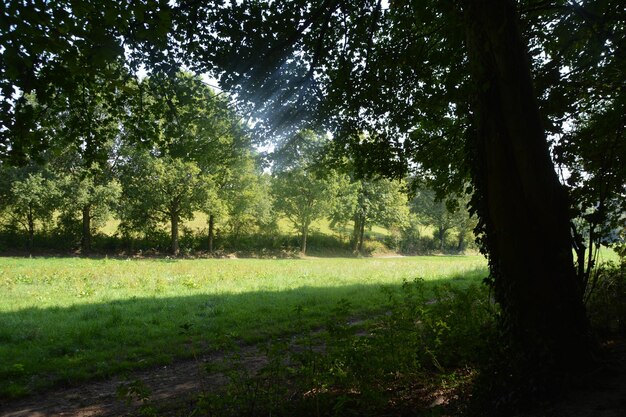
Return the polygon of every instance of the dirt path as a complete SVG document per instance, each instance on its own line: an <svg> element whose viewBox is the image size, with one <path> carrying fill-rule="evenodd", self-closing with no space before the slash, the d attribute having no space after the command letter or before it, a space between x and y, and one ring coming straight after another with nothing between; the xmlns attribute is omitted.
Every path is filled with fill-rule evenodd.
<svg viewBox="0 0 626 417"><path fill-rule="evenodd" d="M122 399L118 398L118 387L131 381L139 381L150 393L149 400L157 403L177 401L201 392L211 391L223 386L228 382L221 373L208 373L203 370L207 364L218 365L224 363L227 358L225 354L215 353L195 360L178 361L168 365L135 372L127 378L115 377L109 380L89 382L77 387L53 390L45 393L0 405L0 417L27 417L62 416L68 417L121 416L130 414L142 404L138 400L129 405ZM259 371L267 362L267 358L254 347L243 347L239 353L241 357L241 365L252 372Z"/></svg>
<svg viewBox="0 0 626 417"><path fill-rule="evenodd" d="M130 415L140 407L141 403L137 400L129 405L117 395L118 387L130 381L141 381L141 386L148 389L150 402L154 404L180 403L187 398L191 399L199 393L212 391L225 386L227 378L219 372L209 373L205 371L207 365L228 365L228 356L223 353L213 353L194 360L179 361L167 366L162 366L135 372L127 378L116 377L109 380L89 382L78 387L57 389L38 395L0 405L0 417L38 417L59 416L70 417L121 416ZM626 341L620 341L608 347L610 360L592 377L587 385L571 392L562 399L537 411L518 417L626 417ZM253 374L267 364L267 357L254 346L245 346L240 349L238 363L248 371Z"/></svg>

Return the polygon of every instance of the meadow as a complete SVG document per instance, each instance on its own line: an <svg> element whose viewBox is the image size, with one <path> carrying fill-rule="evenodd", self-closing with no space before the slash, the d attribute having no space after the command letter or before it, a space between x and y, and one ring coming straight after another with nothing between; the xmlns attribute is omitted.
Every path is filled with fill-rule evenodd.
<svg viewBox="0 0 626 417"><path fill-rule="evenodd" d="M264 259L158 259L0 258L0 382L0 398L20 397L58 386L75 385L90 379L105 378L135 369L170 363L199 353L221 350L226 340L244 344L252 344L322 327L337 304L349 304L351 317L365 319L385 312L389 301L383 288L400 288L403 282L421 278L428 284L448 282L457 287L464 287L481 281L487 274L485 258L478 256L425 256L420 257L347 259L341 258L275 260Z"/></svg>

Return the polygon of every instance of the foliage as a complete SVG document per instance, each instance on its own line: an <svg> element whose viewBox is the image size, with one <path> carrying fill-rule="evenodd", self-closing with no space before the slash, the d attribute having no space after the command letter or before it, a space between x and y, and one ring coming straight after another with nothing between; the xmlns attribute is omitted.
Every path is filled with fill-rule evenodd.
<svg viewBox="0 0 626 417"><path fill-rule="evenodd" d="M594 271L594 278L587 303L590 321L595 332L601 336L626 335L626 300L623 298L626 293L626 263L623 256L619 264L611 263L603 264Z"/></svg>
<svg viewBox="0 0 626 417"><path fill-rule="evenodd" d="M271 189L272 185L270 176L258 172L255 159L248 158L233 175L232 184L227 188L228 224L230 230L235 239L243 234L250 234L261 233L270 234L278 232L277 219L274 209Z"/></svg>
<svg viewBox="0 0 626 417"><path fill-rule="evenodd" d="M324 169L320 162L323 157L326 143L323 137L312 131L302 131L293 136L276 151L273 156L274 164L274 176L272 184L272 191L276 210L286 216L300 235L300 250L305 255L310 225L316 220L327 216L332 208L341 182L339 174L332 170Z"/></svg>
<svg viewBox="0 0 626 417"><path fill-rule="evenodd" d="M284 214L292 223L294 227L299 233L301 237L300 249L302 253L306 252L310 224L317 219L324 217L330 209L334 192L332 177L322 176L314 172L308 172L301 168L297 168L289 171L278 173L274 179L272 191L275 203L276 210Z"/></svg>
<svg viewBox="0 0 626 417"><path fill-rule="evenodd" d="M330 216L334 224L345 225L352 220L354 226L352 239L353 249L358 252L362 250L365 229L375 224L383 226L390 230L399 231L405 226L408 216L407 199L403 183L383 178L369 179L353 180L346 184L340 184L338 194L331 212ZM342 181L347 182L348 176Z"/></svg>
<svg viewBox="0 0 626 417"><path fill-rule="evenodd" d="M411 212L417 215L418 220L427 225L431 225L436 229L434 230L435 238L439 241L438 248L442 252L445 248L449 232L453 229L456 229L457 239L456 251L462 252L465 248L471 231L474 227L476 222L469 214L467 208L469 197L465 195L458 197L454 195L450 195L445 199L440 199L434 191L426 189L418 189L413 192L415 194L410 203Z"/></svg>
<svg viewBox="0 0 626 417"><path fill-rule="evenodd" d="M76 225L87 220L90 231L90 235L95 233L112 216L121 196L122 188L118 180L102 181L87 173L81 171L59 178L59 188L61 195L61 203L59 207L60 212L59 219L63 227L70 237L74 231L74 236L81 236L82 230L76 233ZM83 218L88 215L88 219Z"/></svg>
<svg viewBox="0 0 626 417"><path fill-rule="evenodd" d="M178 225L181 220L189 219L205 200L207 189L212 186L210 177L203 175L195 163L169 157L156 158L144 153L135 153L124 167L123 180L124 187L123 194L124 200L122 212L123 228L145 231L153 228L157 224L163 222L170 223L171 229L171 249L174 254L178 254Z"/></svg>
<svg viewBox="0 0 626 417"><path fill-rule="evenodd" d="M57 181L44 170L34 171L29 167L19 170L6 170L5 174L12 178L10 185L10 190L5 197L5 210L11 223L20 227L28 234L28 249L32 251L36 225L46 226L51 223L54 210L58 203L59 192Z"/></svg>

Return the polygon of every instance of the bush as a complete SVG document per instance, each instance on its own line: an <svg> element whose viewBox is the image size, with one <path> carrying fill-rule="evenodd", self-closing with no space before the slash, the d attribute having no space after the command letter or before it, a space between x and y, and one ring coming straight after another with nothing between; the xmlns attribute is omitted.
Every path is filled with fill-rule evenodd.
<svg viewBox="0 0 626 417"><path fill-rule="evenodd" d="M626 259L622 256L620 264L612 263L602 264L595 272L595 284L591 290L588 301L588 314L593 330L602 336L618 333L626 336Z"/></svg>

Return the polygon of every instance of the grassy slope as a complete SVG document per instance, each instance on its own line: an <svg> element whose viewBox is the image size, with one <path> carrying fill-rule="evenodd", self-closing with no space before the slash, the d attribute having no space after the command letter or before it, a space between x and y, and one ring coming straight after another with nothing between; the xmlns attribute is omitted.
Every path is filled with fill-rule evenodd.
<svg viewBox="0 0 626 417"><path fill-rule="evenodd" d="M399 286L403 281L420 277L430 281L452 280L457 286L479 281L486 274L483 257L419 257L384 259L231 260L96 260L72 258L28 259L0 258L0 382L0 397L17 396L59 384L74 384L85 379L103 377L191 355L190 339L198 349L216 349L228 338L250 343L323 325L330 312L342 298L349 299L355 316L384 311L386 301L380 286ZM303 308L304 328L296 328L294 310L298 305Z"/></svg>

